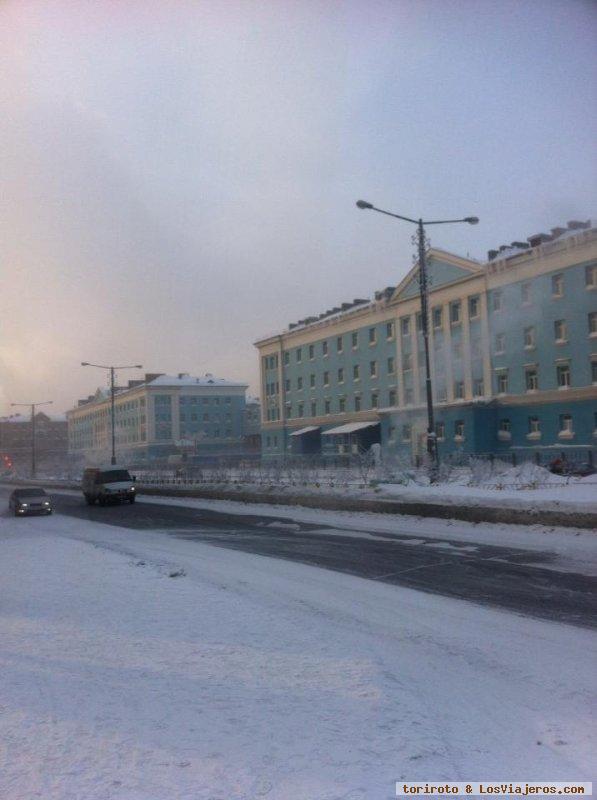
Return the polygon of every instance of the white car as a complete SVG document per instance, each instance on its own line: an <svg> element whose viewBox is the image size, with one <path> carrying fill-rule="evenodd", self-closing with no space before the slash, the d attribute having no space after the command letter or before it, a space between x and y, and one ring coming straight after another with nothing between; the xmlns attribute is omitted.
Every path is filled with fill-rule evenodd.
<svg viewBox="0 0 597 800"><path fill-rule="evenodd" d="M32 514L42 514L46 515L52 513L52 509L51 500L43 488L27 488L17 489L12 492L9 499L9 510L13 512L16 517Z"/></svg>

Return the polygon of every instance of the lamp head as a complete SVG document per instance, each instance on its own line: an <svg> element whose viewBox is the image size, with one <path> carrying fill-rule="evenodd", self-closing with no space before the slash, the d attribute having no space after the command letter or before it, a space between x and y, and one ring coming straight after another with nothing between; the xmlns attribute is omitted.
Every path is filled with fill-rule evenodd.
<svg viewBox="0 0 597 800"><path fill-rule="evenodd" d="M479 218L474 216L470 217L468 217L464 218L464 221L470 224L475 225L479 223Z"/></svg>
<svg viewBox="0 0 597 800"><path fill-rule="evenodd" d="M81 362L81 366L88 366L89 364L89 362Z"/></svg>
<svg viewBox="0 0 597 800"><path fill-rule="evenodd" d="M360 209L372 209L373 205L370 203L366 201L362 200L358 200L355 205Z"/></svg>

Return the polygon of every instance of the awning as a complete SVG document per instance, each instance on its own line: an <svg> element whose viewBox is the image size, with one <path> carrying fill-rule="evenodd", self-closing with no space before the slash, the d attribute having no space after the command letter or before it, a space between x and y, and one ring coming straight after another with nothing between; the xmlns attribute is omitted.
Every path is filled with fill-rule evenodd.
<svg viewBox="0 0 597 800"><path fill-rule="evenodd" d="M335 435L348 434L370 427L380 424L378 420L373 422L366 422L350 423L322 432L322 435Z"/></svg>
<svg viewBox="0 0 597 800"><path fill-rule="evenodd" d="M291 433L290 436L299 436L308 433L316 431L320 429L320 426L308 426Z"/></svg>

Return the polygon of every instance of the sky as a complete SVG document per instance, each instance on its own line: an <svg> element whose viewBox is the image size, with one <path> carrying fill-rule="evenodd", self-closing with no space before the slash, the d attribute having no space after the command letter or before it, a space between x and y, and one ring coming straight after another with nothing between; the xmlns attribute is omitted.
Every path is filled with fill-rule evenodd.
<svg viewBox="0 0 597 800"><path fill-rule="evenodd" d="M487 250L576 219L597 219L596 99L597 75L597 3L580 0L343 0L200 1L170 0L2 0L0 14L0 415L14 412L9 403L53 401L52 411L62 412L107 382L104 374L79 363L142 364L144 371L217 375L246 382L258 393L258 357L253 341L300 318L399 282L413 265L410 225L354 207L360 197L405 216L434 218L478 215L481 224L445 226L430 230L431 245L483 260ZM121 372L122 381L139 376L131 370Z"/></svg>

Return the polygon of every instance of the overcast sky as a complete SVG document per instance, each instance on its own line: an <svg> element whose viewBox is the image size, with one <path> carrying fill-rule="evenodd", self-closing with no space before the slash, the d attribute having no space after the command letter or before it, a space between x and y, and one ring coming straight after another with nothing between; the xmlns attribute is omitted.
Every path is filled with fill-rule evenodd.
<svg viewBox="0 0 597 800"><path fill-rule="evenodd" d="M78 363L142 363L147 371L212 373L246 381L257 391L258 361L253 340L300 318L400 281L413 262L410 226L354 207L360 196L407 216L480 216L481 224L431 229L432 245L484 259L487 249L595 213L596 55L597 3L580 0L439 0L354 0L181 1L173 0L3 0L0 13L0 414L10 413L9 403L54 400L54 409L61 412L105 382L105 376Z"/></svg>

